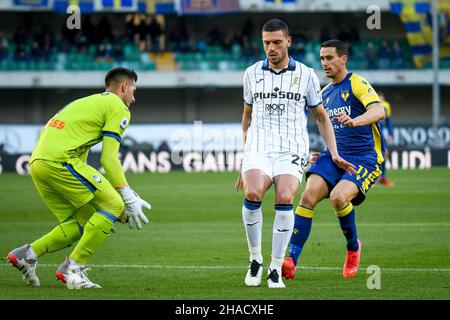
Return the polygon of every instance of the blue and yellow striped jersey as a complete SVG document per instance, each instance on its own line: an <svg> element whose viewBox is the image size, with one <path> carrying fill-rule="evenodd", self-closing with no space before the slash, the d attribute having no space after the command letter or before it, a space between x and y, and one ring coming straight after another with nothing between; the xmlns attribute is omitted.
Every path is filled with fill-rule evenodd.
<svg viewBox="0 0 450 320"><path fill-rule="evenodd" d="M381 124L378 122L371 125L355 127L347 127L334 120L342 112L354 118L364 113L371 104L380 102L378 95L369 83L359 75L349 72L344 80L336 84L331 83L322 89L322 97L324 106L332 122L336 138L337 147L340 154L360 155L364 157L371 158L382 164L384 160L385 143L381 133Z"/></svg>

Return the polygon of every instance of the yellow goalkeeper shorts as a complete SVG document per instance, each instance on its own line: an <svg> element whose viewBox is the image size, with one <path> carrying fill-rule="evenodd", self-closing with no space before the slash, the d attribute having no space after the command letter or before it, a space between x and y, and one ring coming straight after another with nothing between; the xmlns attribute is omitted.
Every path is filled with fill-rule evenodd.
<svg viewBox="0 0 450 320"><path fill-rule="evenodd" d="M70 162L64 163L38 159L30 162L30 173L35 186L44 202L60 222L62 222L73 216L78 220L82 220L87 221L89 217L79 217L74 215L79 211L84 215L91 215L96 211L100 212L109 219L114 222L118 220L124 209L124 205L120 196L107 179L94 168L79 159L71 159ZM92 211L86 210L86 206L92 206ZM78 210L83 207L83 210Z"/></svg>

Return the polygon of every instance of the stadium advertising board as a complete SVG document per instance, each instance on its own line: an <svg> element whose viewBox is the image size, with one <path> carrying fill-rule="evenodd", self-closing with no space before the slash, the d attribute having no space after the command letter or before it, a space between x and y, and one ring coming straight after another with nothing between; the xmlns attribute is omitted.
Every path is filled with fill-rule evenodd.
<svg viewBox="0 0 450 320"><path fill-rule="evenodd" d="M243 155L242 151L214 153L216 152L196 152L194 151L176 155L172 152L166 151L124 151L119 154L120 160L123 168L126 172L141 173L145 172L160 173L167 173L173 170L182 170L189 173L198 172L227 172L240 171ZM386 164L387 169L395 170L400 169L429 169L436 166L444 166L450 169L450 149L432 149L428 148L420 149L413 149L393 148L390 152ZM7 172L14 172L20 174L28 174L30 157L29 153L25 154L13 154L15 155L3 154L0 155L0 173ZM89 155L88 162L101 172L105 172L101 169L100 160L100 153L96 152Z"/></svg>
<svg viewBox="0 0 450 320"><path fill-rule="evenodd" d="M218 14L238 12L240 11L239 0L217 0L213 1L191 0L181 0L179 9L178 13L181 15L186 14L194 14L198 15L213 14Z"/></svg>
<svg viewBox="0 0 450 320"><path fill-rule="evenodd" d="M364 11L370 6L375 4L380 7L381 10L385 11L389 11L389 0L379 0L375 2L372 0L360 0L356 1L352 0L341 0L337 1L327 0L310 0L306 1L298 0L241 0L241 7L243 11L262 11L260 12L269 11L302 12L314 12L327 11L341 12Z"/></svg>
<svg viewBox="0 0 450 320"><path fill-rule="evenodd" d="M18 6L22 6L39 7L48 7L48 0L13 0L13 5Z"/></svg>
<svg viewBox="0 0 450 320"><path fill-rule="evenodd" d="M125 170L132 172L157 172L164 173L174 170L183 170L187 172L207 172L236 171L240 169L243 155L240 124L236 123L220 124L204 124L197 122L193 124L141 125L137 124L128 128L122 140L120 159ZM387 163L387 169L426 169L435 166L444 166L450 168L450 126L441 126L436 133L430 126L398 126L394 128L393 143L390 147ZM37 125L1 125L0 130L0 172L16 172L20 174L27 174L28 168L29 156L37 140L41 126ZM323 142L315 127L310 129L310 151L323 150ZM100 157L101 145L92 147L88 162L100 169ZM440 145L436 148L438 140Z"/></svg>

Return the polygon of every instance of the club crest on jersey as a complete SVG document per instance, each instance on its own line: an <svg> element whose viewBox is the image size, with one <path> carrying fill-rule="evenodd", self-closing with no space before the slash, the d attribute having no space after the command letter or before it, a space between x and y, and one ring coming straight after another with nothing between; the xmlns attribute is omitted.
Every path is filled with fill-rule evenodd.
<svg viewBox="0 0 450 320"><path fill-rule="evenodd" d="M128 120L125 116L121 122L120 127L123 131L125 129L128 123Z"/></svg>
<svg viewBox="0 0 450 320"><path fill-rule="evenodd" d="M300 77L294 77L292 83L294 85L300 84L299 83Z"/></svg>
<svg viewBox="0 0 450 320"><path fill-rule="evenodd" d="M347 100L349 96L349 91L347 90L345 90L341 92L341 96L345 102Z"/></svg>

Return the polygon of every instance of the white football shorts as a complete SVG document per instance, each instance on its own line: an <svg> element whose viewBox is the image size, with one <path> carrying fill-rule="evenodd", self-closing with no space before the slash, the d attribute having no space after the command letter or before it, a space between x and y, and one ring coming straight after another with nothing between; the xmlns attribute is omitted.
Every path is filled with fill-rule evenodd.
<svg viewBox="0 0 450 320"><path fill-rule="evenodd" d="M244 154L241 173L254 169L259 169L272 179L276 176L284 174L292 175L296 177L301 181L303 176L303 173L308 164L308 155L297 155L290 152L276 153L264 153L248 152Z"/></svg>

